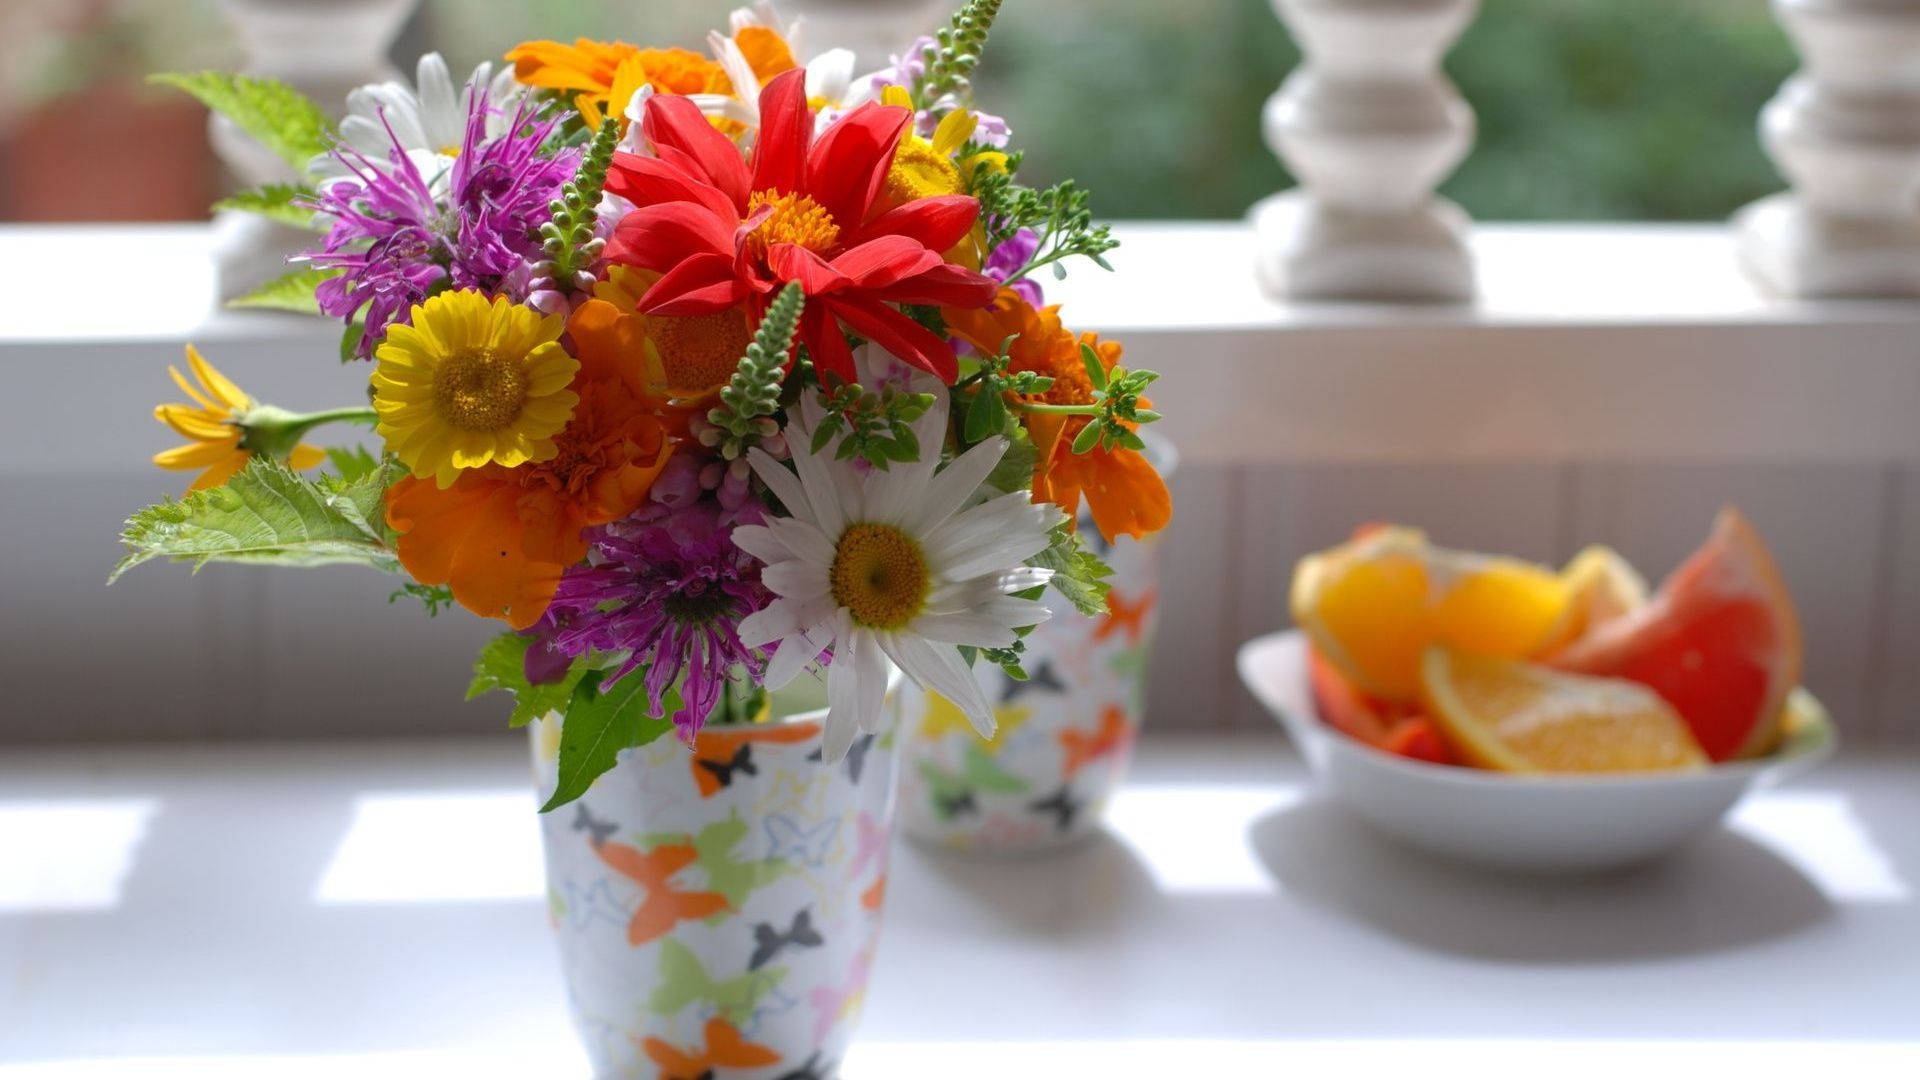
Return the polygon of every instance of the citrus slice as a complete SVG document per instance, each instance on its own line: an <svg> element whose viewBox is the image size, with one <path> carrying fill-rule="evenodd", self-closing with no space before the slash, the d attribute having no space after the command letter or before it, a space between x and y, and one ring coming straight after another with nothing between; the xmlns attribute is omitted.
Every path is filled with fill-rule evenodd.
<svg viewBox="0 0 1920 1080"><path fill-rule="evenodd" d="M1707 541L1664 581L1649 604L1601 625L1551 658L1554 667L1581 673L1630 679L1654 689L1681 715L1709 756L1716 762L1768 753L1779 740L1781 716L1790 692L1799 684L1803 666L1802 633L1793 602L1771 555L1748 521L1734 508L1722 510Z"/></svg>
<svg viewBox="0 0 1920 1080"><path fill-rule="evenodd" d="M1354 739L1396 755L1444 764L1456 763L1446 743L1432 721L1412 706L1383 702L1364 693L1318 651L1310 646L1307 650L1309 682L1316 711L1324 722Z"/></svg>
<svg viewBox="0 0 1920 1080"><path fill-rule="evenodd" d="M1627 680L1568 674L1525 662L1473 656L1436 646L1424 653L1421 685L1428 710L1463 758L1483 768L1523 773L1606 773L1701 768L1708 759L1679 715L1654 691Z"/></svg>
<svg viewBox="0 0 1920 1080"><path fill-rule="evenodd" d="M1528 657L1550 644L1565 617L1569 586L1550 569L1518 560L1433 548L1420 531L1392 526L1371 530L1356 540L1303 559L1296 570L1290 599L1294 617L1316 647L1364 691L1387 702L1410 703L1419 700L1421 654L1437 643L1471 653L1512 658Z"/></svg>
<svg viewBox="0 0 1920 1080"><path fill-rule="evenodd" d="M1569 600L1561 621L1545 651L1549 654L1578 640L1594 628L1639 608L1648 602L1649 589L1643 576L1619 554L1606 545L1594 544L1580 551L1560 573L1569 593Z"/></svg>

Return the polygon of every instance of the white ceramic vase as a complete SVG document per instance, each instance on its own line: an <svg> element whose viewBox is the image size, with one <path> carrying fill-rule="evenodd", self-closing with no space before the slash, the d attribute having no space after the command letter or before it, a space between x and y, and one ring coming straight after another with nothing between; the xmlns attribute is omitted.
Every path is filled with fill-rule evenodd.
<svg viewBox="0 0 1920 1080"><path fill-rule="evenodd" d="M776 694L775 722L707 728L690 751L670 735L626 754L581 800L542 817L542 832L550 908L575 1023L599 1080L803 1080L833 1077L851 1041L878 939L897 772L892 736L862 736L846 760L829 768L819 760L824 709L804 710ZM535 778L544 799L554 788L561 721L550 715L533 728Z"/></svg>

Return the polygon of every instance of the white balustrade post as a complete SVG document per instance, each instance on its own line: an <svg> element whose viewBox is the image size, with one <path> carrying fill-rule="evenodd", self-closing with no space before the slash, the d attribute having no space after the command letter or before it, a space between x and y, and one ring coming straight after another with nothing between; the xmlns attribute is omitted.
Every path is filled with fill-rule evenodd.
<svg viewBox="0 0 1920 1080"><path fill-rule="evenodd" d="M1471 221L1457 205L1434 194L1434 189L1463 159L1474 140L1474 113L1440 68L1440 59L1477 11L1478 0L1271 0L1275 10L1299 43L1305 59L1266 103L1262 124L1268 144L1300 180L1300 187L1267 198L1252 209L1259 247L1257 270L1262 287L1275 298L1362 298L1438 301L1466 300L1473 294L1473 269L1466 242Z"/></svg>
<svg viewBox="0 0 1920 1080"><path fill-rule="evenodd" d="M222 8L246 58L243 74L274 78L292 85L336 118L344 111L347 92L361 85L399 77L386 52L420 0L223 0ZM220 212L214 217L221 292L227 299L244 293L286 271L286 256L312 244L313 235L242 212ZM209 137L216 154L245 186L298 179L294 170L217 113L209 121Z"/></svg>
<svg viewBox="0 0 1920 1080"><path fill-rule="evenodd" d="M857 56L856 73L863 74L887 64L890 56L902 54L913 40L943 26L962 0L775 0L781 13L799 16L805 21L801 36L805 56L796 57L801 63L830 48L847 48Z"/></svg>
<svg viewBox="0 0 1920 1080"><path fill-rule="evenodd" d="M1763 146L1791 185L1791 191L1760 200L1739 211L1734 220L1741 258L1748 272L1769 288L1789 296L1920 296L1920 3L1915 0L1774 0L1774 10L1802 57L1803 69L1788 80L1761 113L1759 128Z"/></svg>

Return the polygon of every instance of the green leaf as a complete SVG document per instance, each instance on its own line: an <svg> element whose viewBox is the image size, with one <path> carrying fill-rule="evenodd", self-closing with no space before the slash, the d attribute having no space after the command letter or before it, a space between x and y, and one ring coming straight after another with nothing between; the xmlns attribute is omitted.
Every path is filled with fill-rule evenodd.
<svg viewBox="0 0 1920 1080"><path fill-rule="evenodd" d="M322 110L300 92L277 80L209 71L161 73L150 75L149 82L181 89L225 117L303 175L312 159L331 148L335 129Z"/></svg>
<svg viewBox="0 0 1920 1080"><path fill-rule="evenodd" d="M315 198L315 192L304 184L270 183L259 188L238 192L215 203L213 208L217 210L236 210L258 215L280 223L303 229L314 229L314 210L306 206L296 205L295 200L309 200Z"/></svg>
<svg viewBox="0 0 1920 1080"><path fill-rule="evenodd" d="M683 705L677 689L669 692L660 716L650 716L648 695L644 686L644 667L617 682L609 692L601 693L598 679L584 678L577 683L565 708L559 753L558 782L554 794L541 809L544 814L583 796L597 778L616 765L618 751L650 743L672 727L669 717Z"/></svg>
<svg viewBox="0 0 1920 1080"><path fill-rule="evenodd" d="M965 439L969 443L977 443L995 432L1000 426L998 413L1004 412L1004 403L997 392L984 386L975 392L967 412L964 430Z"/></svg>
<svg viewBox="0 0 1920 1080"><path fill-rule="evenodd" d="M328 460L335 470L341 483L351 484L370 475L381 466L381 460L359 444L352 447L330 447L325 449Z"/></svg>
<svg viewBox="0 0 1920 1080"><path fill-rule="evenodd" d="M322 314L315 295L315 290L319 284L341 273L339 268L319 268L309 267L287 273L275 278L248 294L228 301L227 307L269 309L316 315Z"/></svg>
<svg viewBox="0 0 1920 1080"><path fill-rule="evenodd" d="M120 538L129 551L109 576L111 581L135 566L159 557L201 566L213 561L291 566L360 564L391 573L399 569L384 528L382 508L389 470L385 467L349 483L335 479L326 485L303 478L272 458L255 457L225 485L187 494L184 498L145 508L128 520Z"/></svg>
<svg viewBox="0 0 1920 1080"><path fill-rule="evenodd" d="M1081 360L1094 390L1105 390L1108 384L1108 373L1093 348L1086 343L1082 343L1079 348Z"/></svg>
<svg viewBox="0 0 1920 1080"><path fill-rule="evenodd" d="M1087 424L1073 442L1071 449L1074 454L1085 454L1092 450L1099 441L1103 427L1099 420Z"/></svg>
<svg viewBox="0 0 1920 1080"><path fill-rule="evenodd" d="M366 332L365 322L351 319L344 328L339 345L339 359L343 364L358 358L358 348Z"/></svg>
<svg viewBox="0 0 1920 1080"><path fill-rule="evenodd" d="M1031 565L1055 571L1050 585L1073 604L1083 614L1091 616L1104 613L1107 608L1108 579L1114 571L1083 546L1077 535L1064 525L1054 528L1051 545L1030 561Z"/></svg>
<svg viewBox="0 0 1920 1080"><path fill-rule="evenodd" d="M510 632L496 637L483 648L475 660L473 678L467 690L467 701L494 691L507 691L513 695L515 703L508 722L511 727L521 727L550 712L565 709L583 678L591 674L597 680L602 673L590 672L585 661L576 658L561 679L550 683L532 684L527 681L525 673L525 656L534 639L526 635Z"/></svg>
<svg viewBox="0 0 1920 1080"><path fill-rule="evenodd" d="M1038 458L1038 452L1024 425L1014 424L1007 434L1009 438L1008 449L994 469L987 477L985 483L1004 493L1027 489L1032 485L1034 469Z"/></svg>

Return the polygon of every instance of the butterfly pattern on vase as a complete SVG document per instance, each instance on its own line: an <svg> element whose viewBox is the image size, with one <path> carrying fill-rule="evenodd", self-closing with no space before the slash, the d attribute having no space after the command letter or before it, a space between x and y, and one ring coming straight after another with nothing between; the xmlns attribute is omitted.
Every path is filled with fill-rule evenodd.
<svg viewBox="0 0 1920 1080"><path fill-rule="evenodd" d="M777 725L703 732L692 754L672 739L633 749L574 811L542 817L554 923L568 969L577 1025L605 1036L586 1040L596 1075L762 1080L827 1075L845 1054L876 938L887 867L889 809L896 768L891 738L865 739L849 769L806 761L820 744L818 724ZM535 735L541 782L551 788L553 762Z"/></svg>
<svg viewBox="0 0 1920 1080"><path fill-rule="evenodd" d="M770 923L758 923L753 927L754 949L748 961L748 971L758 970L785 949L824 946L824 940L812 924L811 908L803 908L793 916L790 928L784 933Z"/></svg>
<svg viewBox="0 0 1920 1080"><path fill-rule="evenodd" d="M1052 592L1043 597L1055 614L1025 637L1026 680L1015 680L990 664L975 665L975 675L994 709L998 729L990 740L981 740L955 706L942 697L910 688L903 705L907 721L901 809L903 827L916 838L966 850L1036 850L1069 842L1096 825L1126 765L1143 716L1146 669L1158 607L1155 544L1122 537L1105 552L1121 588L1109 592L1107 613L1091 617L1080 615ZM976 756L984 752L993 773L1016 781L997 790L968 779L982 770ZM1083 531L1092 542L1098 531L1083 521Z"/></svg>

